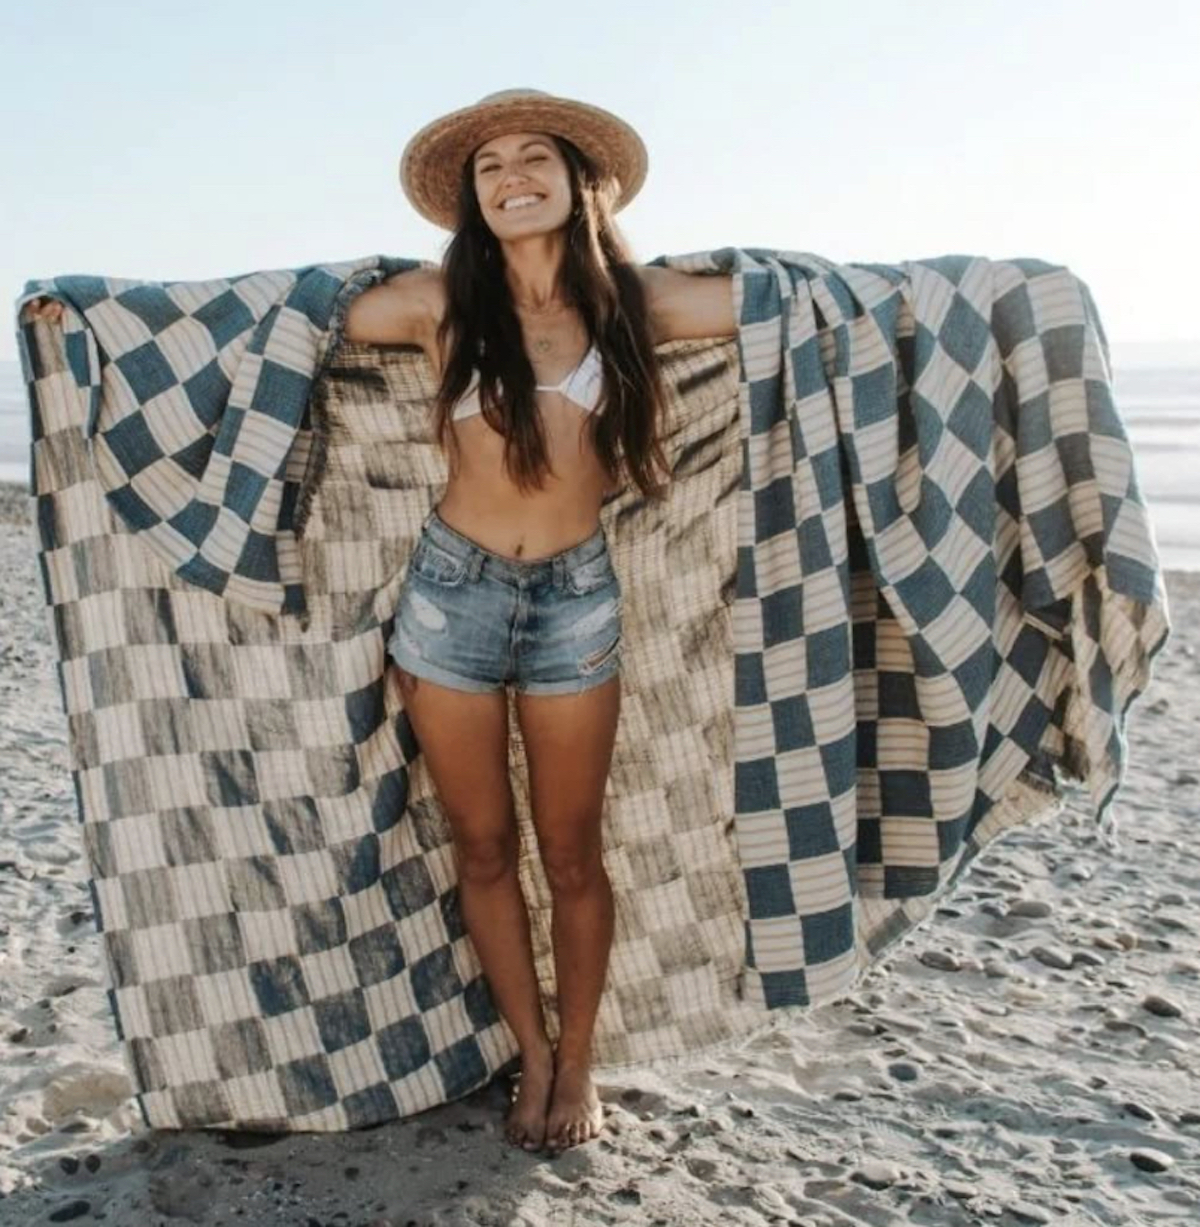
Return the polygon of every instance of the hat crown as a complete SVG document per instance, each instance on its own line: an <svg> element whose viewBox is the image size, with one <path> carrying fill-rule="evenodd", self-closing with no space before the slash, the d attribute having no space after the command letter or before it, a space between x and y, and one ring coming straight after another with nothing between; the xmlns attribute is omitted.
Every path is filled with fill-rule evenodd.
<svg viewBox="0 0 1200 1227"><path fill-rule="evenodd" d="M546 98L550 96L544 91L528 87L517 87L493 92L482 97L476 105L497 101L527 98Z"/></svg>

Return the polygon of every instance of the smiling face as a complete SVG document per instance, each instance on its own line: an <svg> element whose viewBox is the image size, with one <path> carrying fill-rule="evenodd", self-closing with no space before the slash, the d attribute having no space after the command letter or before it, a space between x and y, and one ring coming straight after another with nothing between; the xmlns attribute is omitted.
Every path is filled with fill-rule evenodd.
<svg viewBox="0 0 1200 1227"><path fill-rule="evenodd" d="M557 145L549 135L535 132L519 132L498 136L483 143L474 153L472 162L475 190L484 220L498 239L513 239L554 230L565 225L572 207L570 180L567 165Z"/></svg>

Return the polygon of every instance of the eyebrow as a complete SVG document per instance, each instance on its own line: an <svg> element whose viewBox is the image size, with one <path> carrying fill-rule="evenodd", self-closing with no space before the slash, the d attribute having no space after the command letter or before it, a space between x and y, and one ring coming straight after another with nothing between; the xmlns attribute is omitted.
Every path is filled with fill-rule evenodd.
<svg viewBox="0 0 1200 1227"><path fill-rule="evenodd" d="M518 152L522 151L533 144L549 145L545 138L537 137L525 141L519 147ZM500 156L493 150L488 150L476 155L476 164L484 158L490 156Z"/></svg>

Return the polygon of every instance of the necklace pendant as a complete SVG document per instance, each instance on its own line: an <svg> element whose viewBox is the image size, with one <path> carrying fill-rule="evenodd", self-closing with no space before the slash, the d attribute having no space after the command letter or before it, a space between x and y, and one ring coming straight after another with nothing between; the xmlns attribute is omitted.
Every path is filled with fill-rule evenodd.
<svg viewBox="0 0 1200 1227"><path fill-rule="evenodd" d="M534 349L540 354L547 354L553 347L553 342L547 338L539 338L533 342Z"/></svg>

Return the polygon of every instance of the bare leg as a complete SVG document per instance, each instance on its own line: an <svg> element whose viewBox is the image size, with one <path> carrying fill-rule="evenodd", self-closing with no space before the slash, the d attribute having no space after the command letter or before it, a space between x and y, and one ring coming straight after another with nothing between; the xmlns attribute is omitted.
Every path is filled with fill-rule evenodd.
<svg viewBox="0 0 1200 1227"><path fill-rule="evenodd" d="M545 696L517 695L517 711L529 762L532 808L543 864L554 899L552 931L561 1029L555 1053L555 1085L547 1122L546 1143L555 1150L597 1137L604 1121L599 1098L590 1076L592 1035L605 982L613 932L613 891L602 861L601 822L604 794L620 710L620 677L577 694Z"/></svg>
<svg viewBox="0 0 1200 1227"><path fill-rule="evenodd" d="M515 1035L521 1052L522 1069L518 1093L506 1122L506 1139L527 1149L536 1149L544 1143L547 1107L553 1080L553 1049L545 1027L531 946L529 918L518 875L519 837L508 767L507 697L503 691L481 695L450 689L398 670L406 710L436 792L452 830L464 921L498 1010Z"/></svg>

